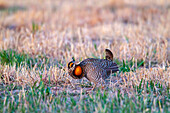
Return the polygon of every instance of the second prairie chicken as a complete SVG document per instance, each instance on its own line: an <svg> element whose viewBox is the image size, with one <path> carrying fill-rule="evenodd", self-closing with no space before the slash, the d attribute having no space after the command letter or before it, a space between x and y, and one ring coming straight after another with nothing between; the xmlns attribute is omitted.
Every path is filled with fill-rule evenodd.
<svg viewBox="0 0 170 113"><path fill-rule="evenodd" d="M68 63L68 71L69 75L75 79L80 79L84 77L88 79L89 81L94 83L96 87L96 84L102 81L102 79L104 80L109 77L110 74L115 72L119 71L117 64L113 62L113 56L112 52L108 49L105 49L106 55L106 59L102 59L88 58L77 64L76 65L74 60Z"/></svg>

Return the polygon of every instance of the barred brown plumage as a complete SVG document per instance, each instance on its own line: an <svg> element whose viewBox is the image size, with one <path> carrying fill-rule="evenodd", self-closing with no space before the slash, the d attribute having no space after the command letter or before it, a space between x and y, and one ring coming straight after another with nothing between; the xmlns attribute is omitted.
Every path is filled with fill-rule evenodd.
<svg viewBox="0 0 170 113"><path fill-rule="evenodd" d="M88 58L84 60L78 64L77 63L76 65L74 60L68 63L68 71L69 75L75 79L80 79L84 77L86 77L89 81L94 83L96 87L97 82L98 83L101 82L102 78L104 80L109 77L110 74L115 72L119 71L117 64L113 62L113 56L112 52L108 49L105 49L106 55L106 59L102 59Z"/></svg>

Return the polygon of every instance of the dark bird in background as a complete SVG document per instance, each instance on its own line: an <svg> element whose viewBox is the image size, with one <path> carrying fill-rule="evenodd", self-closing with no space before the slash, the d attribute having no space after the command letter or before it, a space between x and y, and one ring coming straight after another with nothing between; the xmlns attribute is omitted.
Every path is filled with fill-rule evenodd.
<svg viewBox="0 0 170 113"><path fill-rule="evenodd" d="M69 75L75 79L80 79L84 77L88 79L89 81L94 83L95 84L93 88L92 87L92 91L95 87L97 83L101 83L102 81L103 80L104 80L110 76L110 74L115 72L119 71L117 64L113 62L113 56L112 52L108 49L105 49L106 57L106 59L102 59L88 58L77 64L75 64L75 60L74 59L70 62L68 64L68 71Z"/></svg>

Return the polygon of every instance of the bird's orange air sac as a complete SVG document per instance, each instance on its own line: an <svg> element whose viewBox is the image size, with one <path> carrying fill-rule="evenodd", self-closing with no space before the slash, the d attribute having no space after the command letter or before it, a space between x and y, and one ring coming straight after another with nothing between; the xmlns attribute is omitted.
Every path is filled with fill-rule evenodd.
<svg viewBox="0 0 170 113"><path fill-rule="evenodd" d="M75 69L74 73L76 76L80 76L82 73L82 68L79 66L78 65Z"/></svg>

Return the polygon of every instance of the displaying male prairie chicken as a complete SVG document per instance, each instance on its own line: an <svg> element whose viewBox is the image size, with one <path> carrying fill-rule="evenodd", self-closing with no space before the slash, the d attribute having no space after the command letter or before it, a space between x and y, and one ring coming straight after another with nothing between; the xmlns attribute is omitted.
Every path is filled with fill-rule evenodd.
<svg viewBox="0 0 170 113"><path fill-rule="evenodd" d="M94 89L96 85L97 83L102 82L102 78L104 80L109 77L110 74L115 72L119 71L117 64L113 62L113 56L112 52L108 49L105 49L106 55L106 59L102 59L88 58L77 64L76 65L74 60L68 63L68 71L69 75L75 79L80 79L84 77L88 79L89 81L94 83L95 85L93 88Z"/></svg>

